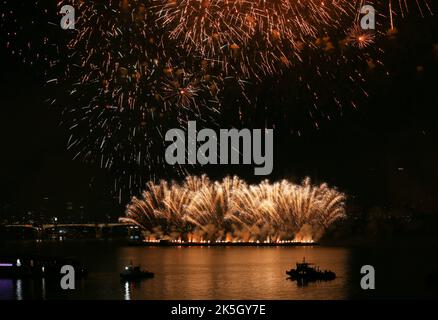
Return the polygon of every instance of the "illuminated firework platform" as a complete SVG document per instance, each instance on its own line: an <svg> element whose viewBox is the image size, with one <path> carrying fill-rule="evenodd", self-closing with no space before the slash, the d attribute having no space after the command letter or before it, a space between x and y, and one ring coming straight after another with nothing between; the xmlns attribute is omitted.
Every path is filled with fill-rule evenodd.
<svg viewBox="0 0 438 320"><path fill-rule="evenodd" d="M318 243L312 240L291 240L269 241L268 240L262 241L229 241L225 240L213 241L208 240L200 241L193 241L171 240L145 240L138 244L140 245L147 246L181 246L185 247L198 246L259 246L270 246L268 247L277 246L311 246L318 245Z"/></svg>
<svg viewBox="0 0 438 320"><path fill-rule="evenodd" d="M319 239L326 228L345 217L345 194L325 184L313 185L308 178L299 185L286 180L273 183L266 180L258 184L250 185L238 177L227 177L219 181L213 181L204 176L188 176L183 183L161 181L157 184L150 182L140 198L134 197L127 206L124 217L119 218L119 222L136 225L143 230L144 239L152 244L161 242L177 245L184 243L191 245L199 244L204 245L217 244L222 245L230 243L256 245L271 244L275 245L304 243Z"/></svg>

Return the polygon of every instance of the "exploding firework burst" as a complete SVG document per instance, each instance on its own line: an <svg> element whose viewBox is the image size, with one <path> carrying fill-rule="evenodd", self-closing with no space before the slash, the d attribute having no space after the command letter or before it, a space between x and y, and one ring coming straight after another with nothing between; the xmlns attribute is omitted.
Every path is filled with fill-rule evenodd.
<svg viewBox="0 0 438 320"><path fill-rule="evenodd" d="M295 83L289 90L295 95L277 118L268 119L263 123L273 123L291 118L292 131L300 133L302 123L296 123L294 119L299 119L297 104L307 105L305 120L317 127L322 119L329 119L346 105L356 107L357 101L345 95L345 91L367 94L364 86L366 66L380 64L379 60L362 50L348 55L343 48L344 31L357 21L358 8L367 1L327 0L239 0L235 1L215 0L102 0L88 1L78 0L50 2L42 1L20 2L5 0L1 3L1 25L6 47L24 62L38 68L47 80L50 104L62 108L62 121L72 132L67 146L75 158L95 163L114 172L116 177L115 189L120 192L121 188L136 192L156 173L167 171L164 161L163 131L194 119L217 124L217 117L224 113L238 119L238 125L245 125L247 120L251 122L261 103L258 94L264 90L263 84L267 78L270 83ZM422 15L432 11L428 0L417 0L413 6L406 0L379 1L375 4L380 14L386 16L392 28L397 16L404 17L410 8L417 8ZM62 30L59 26L59 9L64 3L76 7L76 30ZM349 35L350 43L362 49L370 50L371 35L360 35L359 31L352 29ZM278 109L278 102L265 101L265 109ZM178 167L168 169L174 173L184 174L184 170ZM365 68L350 62L360 60ZM280 95L279 100L286 101L288 96Z"/></svg>
<svg viewBox="0 0 438 320"><path fill-rule="evenodd" d="M301 50L304 45L316 49L311 43L329 29L333 29L340 25L345 17L351 18L354 14L355 5L348 1L332 1L324 2L313 0L302 1L290 0L275 0L271 1L255 0L240 0L236 1L216 0L185 0L181 1L155 0L152 7L157 16L157 23L167 30L171 39L175 40L177 45L184 49L188 54L198 55L215 64L219 64L226 75L246 77L262 74L275 74L283 67L288 67L301 60Z"/></svg>
<svg viewBox="0 0 438 320"><path fill-rule="evenodd" d="M189 176L183 184L169 183L162 181L158 184L148 183L141 199L134 197L126 210L126 216L119 220L123 222L134 223L144 228L148 239L165 239L187 241L208 241L219 242L227 240L234 241L264 241L268 238L272 241L293 240L317 240L326 228L339 219L345 217L345 195L333 188L329 188L326 184L312 185L308 178L298 185L285 180L275 183L263 182L257 185L249 185L237 177L228 177L219 182L213 182L204 176L198 177Z"/></svg>
<svg viewBox="0 0 438 320"><path fill-rule="evenodd" d="M356 25L350 29L348 35L348 40L347 38L348 43L357 48L362 49L369 46L374 43L375 39L375 36L374 31L370 30L364 30L358 25Z"/></svg>
<svg viewBox="0 0 438 320"><path fill-rule="evenodd" d="M158 0L154 2L153 7L157 13L157 22L165 28L169 29L169 36L173 39L179 40L181 46L187 49L188 53L196 53L205 56L210 56L222 51L224 47L239 43L245 43L250 36L251 24L245 24L239 12L242 7L247 7L247 1L203 0L185 0L179 1L169 0Z"/></svg>
<svg viewBox="0 0 438 320"><path fill-rule="evenodd" d="M208 118L208 111L217 107L216 89L220 80L216 77L209 75L206 67L201 65L203 61L186 59L177 52L168 53L165 45L170 45L160 33L155 25L149 23L152 19L149 11L142 1L98 1L90 2L77 1L73 3L79 13L76 23L76 30L71 36L64 49L64 55L54 65L51 71L57 82L70 85L68 100L65 104L56 102L64 107L63 122L69 127L71 135L67 145L75 157L87 162L97 163L103 168L113 171L117 179L113 189L120 193L121 189L136 191L144 184L143 178L153 172L185 172L180 167L172 168L167 166L162 156L156 155L164 155L164 133L169 128L177 126L189 119ZM58 8L68 2L60 1ZM64 68L63 73L58 72L58 68Z"/></svg>

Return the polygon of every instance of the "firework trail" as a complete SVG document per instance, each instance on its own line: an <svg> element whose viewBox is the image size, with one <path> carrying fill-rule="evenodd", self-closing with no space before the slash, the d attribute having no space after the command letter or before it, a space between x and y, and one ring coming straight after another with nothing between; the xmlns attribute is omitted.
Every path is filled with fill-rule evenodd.
<svg viewBox="0 0 438 320"><path fill-rule="evenodd" d="M343 35L359 17L359 8L370 2L363 0L269 0L238 0L234 1L220 0L96 0L92 1L64 0L45 5L39 0L28 6L21 4L11 5L7 0L3 2L2 26L7 28L7 45L12 51L32 63L41 60L67 67L58 73L65 72L71 76L72 68L81 73L78 83L101 83L102 89L121 89L121 78L134 78L137 83L144 74L139 66L148 67L150 73L162 74L151 69L163 71L169 63L172 67L182 68L189 74L195 75L203 68L217 64L221 65L221 77L234 76L241 78L261 78L265 75L275 75L284 69L296 66L309 54L308 50L317 50L324 57ZM71 40L64 43L65 31L57 37L44 26L40 36L22 39L27 31L34 31L44 23L59 27L50 16L65 4L73 5L76 9L78 18L75 32L70 32ZM371 3L377 8L379 16L389 20L392 27L396 16L403 17L415 8L423 15L432 10L428 0L386 0ZM21 19L19 13L27 9L42 14L40 21ZM117 96L119 104L129 104L129 94L122 90ZM52 59L49 47L56 48L59 56ZM61 56L78 57L60 64ZM66 53L61 47L65 44L69 49ZM58 75L54 80L62 81L62 76ZM133 91L132 95L137 96L143 93ZM158 80L157 86L167 84ZM187 104L189 100L182 98L183 103ZM21 44L14 48L14 41ZM32 52L26 56L25 51Z"/></svg>
<svg viewBox="0 0 438 320"><path fill-rule="evenodd" d="M385 20L389 19L391 28L394 28L394 17L398 15L404 17L412 7L416 7L422 16L426 12L432 12L428 0L416 0L413 6L408 3L415 1L397 0L370 2L362 0L331 0L327 1L313 0L238 0L234 1L222 0L152 0L152 10L155 14L156 21L168 34L170 39L175 40L176 45L184 49L187 55L197 55L214 64L219 64L226 75L256 79L265 75L274 75L279 73L285 68L292 67L303 60L304 50L318 50L323 56L325 51L318 46L319 39L336 34L342 35L342 31L359 19L359 10L363 5L371 4L376 6L381 17Z"/></svg>
<svg viewBox="0 0 438 320"><path fill-rule="evenodd" d="M378 5L383 5L387 4L387 10L390 22L391 29L395 28L394 24L396 23L394 21L397 16L401 16L403 19L410 11L410 9L417 9L421 16L423 16L427 13L432 14L432 8L430 4L430 0L390 0L388 1L377 1Z"/></svg>
<svg viewBox="0 0 438 320"><path fill-rule="evenodd" d="M354 13L355 6L349 1L332 1L324 2L313 0L302 1L290 0L240 0L236 1L218 0L186 0L180 1L154 0L152 9L157 15L157 23L165 29L173 40L190 55L199 55L214 64L219 64L226 75L232 74L243 77L249 77L260 74L274 74L280 69L274 65L288 66L301 59L302 46L310 44L325 32L328 27L333 28L339 25L344 17L351 17Z"/></svg>
<svg viewBox="0 0 438 320"><path fill-rule="evenodd" d="M180 126L189 119L208 118L208 110L214 110L218 103L216 95L220 79L208 73L208 68L199 60L189 60L174 50L167 49L165 45L172 46L152 23L153 19L144 1L86 1L75 0L71 1L59 1L50 5L38 1L31 5L32 10L41 14L40 20L50 22L64 4L74 5L76 12L75 30L63 31L54 22L42 27L43 36L34 40L30 39L23 49L14 49L13 44L24 37L19 33L28 30L17 21L17 32L10 33L11 40L6 43L12 51L30 64L44 65L43 69L50 92L49 104L62 109L61 122L71 133L66 146L75 159L98 165L113 172L116 177L113 190L121 193L121 188L138 192L143 185L144 172L174 172L175 168L167 168L163 158L164 152L164 134L168 128ZM15 12L11 12L8 28L14 28ZM183 170L178 166L175 172L183 174ZM19 12L25 5L16 5ZM36 19L31 26L42 22Z"/></svg>
<svg viewBox="0 0 438 320"><path fill-rule="evenodd" d="M190 176L181 184L162 181L158 184L148 183L141 199L133 197L126 210L126 217L119 218L121 222L134 223L144 228L148 239L166 239L186 241L266 241L278 241L298 239L305 240L317 240L322 234L324 230L336 221L345 217L345 195L335 189L329 188L326 184L312 185L308 177L299 186L285 180L274 183L264 181L257 185L249 185L237 177L227 177L220 181L211 181L205 176L197 177Z"/></svg>
<svg viewBox="0 0 438 320"><path fill-rule="evenodd" d="M362 0L268 0L96 0L92 1L74 0L20 2L5 0L1 3L1 21L2 37L9 51L40 72L46 80L50 105L62 109L62 122L71 132L67 145L74 158L96 164L113 172L116 177L114 188L120 194L122 189L134 193L141 189L146 180L162 173L186 174L182 167L168 168L164 161L163 133L170 128L183 126L189 119L212 124L218 123L222 113L237 118L240 125L244 126L253 119L264 83L294 82L294 99L278 118L265 121L275 124L279 120L290 119L296 133L302 124L293 121L298 118L296 104L308 105L305 119L317 127L322 120L331 119L332 115L347 106L357 108L358 102L344 92L358 92L367 97L365 85L366 74L368 65L381 65L379 47L375 58L371 45L377 34L363 33L356 29L359 7L369 2ZM429 0L392 0L375 2L379 15L393 28L397 17L403 17L415 8L423 15L432 11ZM76 8L76 30L62 30L59 26L59 10L65 3ZM268 100L266 108L277 109L276 104ZM348 88L338 93L339 87ZM225 127L230 123L220 123Z"/></svg>

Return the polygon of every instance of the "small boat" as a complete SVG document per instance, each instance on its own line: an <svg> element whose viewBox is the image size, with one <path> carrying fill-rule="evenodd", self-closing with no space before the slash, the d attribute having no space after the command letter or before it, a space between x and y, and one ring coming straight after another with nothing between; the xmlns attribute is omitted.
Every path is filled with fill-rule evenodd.
<svg viewBox="0 0 438 320"><path fill-rule="evenodd" d="M140 266L132 266L132 264L130 265L125 267L125 269L120 273L120 277L124 280L131 281L136 281L144 279L152 278L154 277L154 273L147 271L145 271L141 270Z"/></svg>
<svg viewBox="0 0 438 320"><path fill-rule="evenodd" d="M300 282L298 283L303 283L315 281L328 281L336 279L336 275L333 271L327 270L321 271L318 266L313 267L314 264L305 261L304 257L302 262L296 264L296 269L292 269L285 272L289 277L289 279Z"/></svg>

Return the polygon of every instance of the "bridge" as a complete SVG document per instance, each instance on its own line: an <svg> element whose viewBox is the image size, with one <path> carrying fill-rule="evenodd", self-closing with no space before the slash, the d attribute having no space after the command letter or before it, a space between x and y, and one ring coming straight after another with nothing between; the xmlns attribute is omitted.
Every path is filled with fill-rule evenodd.
<svg viewBox="0 0 438 320"><path fill-rule="evenodd" d="M28 224L13 224L3 225L6 227L14 227L31 228L39 230L40 229L47 230L45 229L58 228L77 228L81 227L86 228L93 228L100 229L104 228L123 227L135 227L137 226L133 224L119 223L75 223L65 224L59 223L61 224L44 224L37 226L38 225Z"/></svg>
<svg viewBox="0 0 438 320"><path fill-rule="evenodd" d="M31 237L44 238L52 238L77 237L81 238L88 237L102 238L109 237L128 237L134 239L138 239L140 234L140 228L134 224L118 223L75 223L65 224L61 223L57 224L54 223L50 224L35 225L31 224L12 224L4 225L3 227L6 231L6 233L11 232L18 237L27 235L28 237L30 232Z"/></svg>

